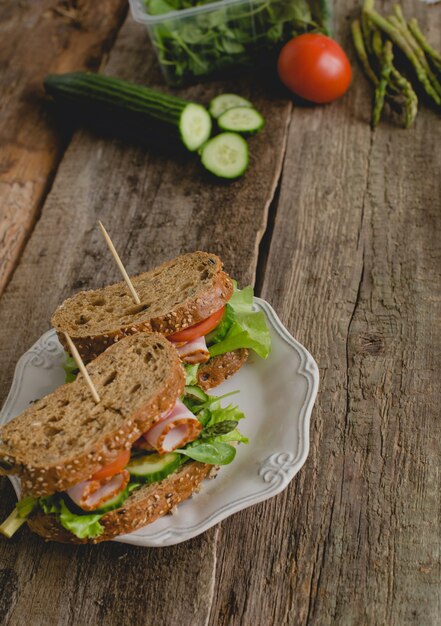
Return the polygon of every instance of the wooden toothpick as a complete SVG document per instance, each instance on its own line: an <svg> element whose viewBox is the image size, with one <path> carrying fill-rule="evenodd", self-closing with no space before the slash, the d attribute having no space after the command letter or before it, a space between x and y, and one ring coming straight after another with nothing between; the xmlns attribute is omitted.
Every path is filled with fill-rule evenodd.
<svg viewBox="0 0 441 626"><path fill-rule="evenodd" d="M131 281L119 256L109 235L106 230L101 221L98 221L99 225L106 242L116 262L127 285L136 304L141 304L140 299Z"/></svg>
<svg viewBox="0 0 441 626"><path fill-rule="evenodd" d="M83 362L79 353L77 349L72 340L67 332L64 333L68 344L70 351L90 390L94 400L97 404L101 401L98 393Z"/></svg>

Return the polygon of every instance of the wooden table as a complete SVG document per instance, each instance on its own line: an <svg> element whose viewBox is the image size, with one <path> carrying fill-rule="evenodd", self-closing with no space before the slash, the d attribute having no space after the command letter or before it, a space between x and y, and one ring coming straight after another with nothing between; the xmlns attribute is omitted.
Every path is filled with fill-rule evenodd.
<svg viewBox="0 0 441 626"><path fill-rule="evenodd" d="M44 102L40 79L47 73L90 67L134 81L163 84L143 28L127 17L125 0L68 3L49 0L16 3L10 0L0 4L1 108L0 229L0 401L5 399L18 357L49 327L50 315L61 300L81 288L95 287L119 279L95 223L102 218L132 274L190 249L209 249L221 255L229 272L243 285L254 281L257 293L270 301L294 336L309 348L321 367L321 386L311 425L311 450L307 463L285 492L271 500L237 514L195 539L168 549L143 549L115 543L94 547L46 544L25 528L10 541L0 541L0 622L10 625L165 625L200 626L330 624L440 624L441 326L441 121L435 112L423 106L414 128L404 131L386 119L374 133L369 126L371 90L354 61L354 83L347 97L329 107L300 108L254 81L196 86L183 93L205 102L219 90L238 90L255 101L268 120L265 132L252 140L252 165L246 178L227 186L209 183L194 161L160 155L144 147L63 125ZM431 42L440 44L441 9L406 0L405 11L418 15ZM353 57L347 28L354 9L350 0L341 0L336 9L337 35ZM0 514L5 517L14 505L13 488L2 478Z"/></svg>

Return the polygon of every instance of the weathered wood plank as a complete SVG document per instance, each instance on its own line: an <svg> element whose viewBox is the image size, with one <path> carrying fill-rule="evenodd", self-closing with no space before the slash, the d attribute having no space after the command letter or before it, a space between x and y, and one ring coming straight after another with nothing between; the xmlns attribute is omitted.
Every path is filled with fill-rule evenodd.
<svg viewBox="0 0 441 626"><path fill-rule="evenodd" d="M387 624L440 624L440 422L439 418L441 353L440 344L441 190L439 176L441 165L441 124L435 112L422 109L415 127L406 132L384 121L374 134L369 130L370 90L356 67L352 92L340 103L321 109L295 109L292 117L278 207L262 293L271 302L292 332L317 358L321 371L321 386L311 428L311 451L306 465L286 492L258 509L241 513L220 528L217 589L210 620L211 625L272 624ZM418 13L433 42L440 41L441 12L406 2L408 13ZM338 23L344 26L345 10L351 3L338 3Z"/></svg>
<svg viewBox="0 0 441 626"><path fill-rule="evenodd" d="M221 254L229 271L242 283L252 281L256 270L258 244L265 227L267 210L280 172L291 105L285 100L267 100L262 89L251 89L245 80L240 91L252 98L268 118L265 133L252 140L253 163L246 178L231 184L214 183L203 174L195 157L157 155L151 150L96 136L84 131L75 135L63 159L53 186L25 251L0 304L0 391L3 399L9 385L17 357L49 326L50 315L61 299L79 288L97 286L120 278L96 224L98 217L104 221L130 273L142 270L181 252L199 248L212 250ZM16 590L1 608L6 624L18 625L31 614L34 624L176 624L192 626L206 623L215 588L214 584L217 528L202 536L179 546L162 550L148 550L111 544L92 548L80 547L47 546L25 530L10 543L0 541L0 558L7 562ZM119 36L106 71L116 75L150 83L160 78L145 41L145 31L128 20ZM228 85L214 84L190 89L192 97L205 100ZM12 504L11 490L3 480L0 495L2 516Z"/></svg>
<svg viewBox="0 0 441 626"><path fill-rule="evenodd" d="M0 3L0 107L2 111L0 119L0 136L2 140L2 153L0 167L0 294L8 281L37 216L70 132L69 125L62 128L48 114L43 99L42 80L47 73L98 67L103 56L109 49L126 11L126 3L122 0L104 0L100 2L61 2L57 0L39 0L28 3L9 1Z"/></svg>

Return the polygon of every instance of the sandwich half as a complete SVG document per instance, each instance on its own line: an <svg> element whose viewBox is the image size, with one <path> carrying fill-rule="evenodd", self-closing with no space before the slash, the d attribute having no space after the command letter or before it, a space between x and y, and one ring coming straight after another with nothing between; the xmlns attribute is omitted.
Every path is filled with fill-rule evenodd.
<svg viewBox="0 0 441 626"><path fill-rule="evenodd" d="M0 473L17 475L21 481L23 496L12 515L0 527L0 531L8 537L25 521L36 532L46 539L72 543L100 542L147 525L168 512L199 489L200 483L213 470L213 466L232 462L237 451L232 443L247 441L236 428L243 415L235 406L222 407L218 398L208 395L199 387L186 384L185 372L177 353L170 342L158 333L139 332L115 343L89 364L88 370L100 397L100 403L95 403L82 376L41 399L0 429Z"/></svg>
<svg viewBox="0 0 441 626"><path fill-rule="evenodd" d="M270 349L270 340L263 313L253 311L253 292L251 286L239 291L234 282L223 270L222 263L216 255L205 252L193 252L178 257L152 270L130 278L142 303L135 305L124 281L100 289L80 292L63 302L53 315L52 322L61 342L65 344L64 332L68 332L85 362L92 360L106 349L126 336L142 332L159 332L170 340L176 348L183 363L190 366L195 382L204 389L213 388L237 371L246 362L249 348L265 359Z"/></svg>

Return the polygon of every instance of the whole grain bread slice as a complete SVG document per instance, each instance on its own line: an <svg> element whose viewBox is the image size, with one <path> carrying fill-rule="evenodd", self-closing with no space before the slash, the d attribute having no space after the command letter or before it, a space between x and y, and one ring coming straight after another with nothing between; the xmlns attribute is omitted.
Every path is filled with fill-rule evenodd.
<svg viewBox="0 0 441 626"><path fill-rule="evenodd" d="M54 515L39 513L29 519L28 524L30 528L48 541L56 541L64 543L96 543L109 540L119 535L131 532L147 525L166 514L183 501L199 490L202 480L208 476L215 466L194 462L188 462L180 470L170 475L160 482L144 486L134 492L124 503L122 507L108 513L101 518L100 522L104 527L104 534L94 539L79 539L61 526L57 521Z"/></svg>
<svg viewBox="0 0 441 626"><path fill-rule="evenodd" d="M138 333L115 344L91 363L88 370L101 399L99 403L95 403L81 374L73 383L61 386L52 393L39 400L17 417L0 429L0 473L19 475L24 491L37 496L46 495L65 490L91 475L103 466L112 462L120 452L131 447L133 441L160 419L162 413L173 407L184 386L184 372L175 349L162 335L155 333Z"/></svg>
<svg viewBox="0 0 441 626"><path fill-rule="evenodd" d="M85 362L92 360L109 346L123 337L142 331L157 331L166 336L200 322L222 307L231 296L233 291L233 282L222 269L222 263L216 255L205 252L194 252L185 254L165 263L151 271L145 272L131 279L141 301L141 305L135 305L125 283L121 282L100 289L80 292L63 302L52 317L52 323L58 334L60 341L65 345L64 332L68 332Z"/></svg>
<svg viewBox="0 0 441 626"><path fill-rule="evenodd" d="M211 389L219 385L238 371L246 362L248 358L248 349L238 349L210 358L205 364L201 364L198 369L197 376L198 384L202 389L207 390Z"/></svg>

